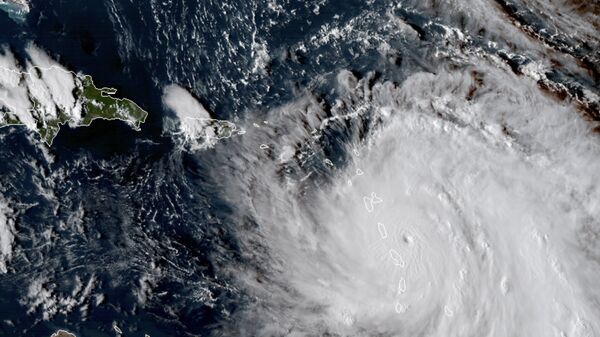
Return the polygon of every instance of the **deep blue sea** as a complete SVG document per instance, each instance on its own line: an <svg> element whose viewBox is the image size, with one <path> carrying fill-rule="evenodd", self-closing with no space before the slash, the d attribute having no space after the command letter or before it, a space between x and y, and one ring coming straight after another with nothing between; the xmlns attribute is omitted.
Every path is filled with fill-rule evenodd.
<svg viewBox="0 0 600 337"><path fill-rule="evenodd" d="M70 70L91 75L97 86L118 88L117 96L133 100L150 114L139 132L119 121L95 120L90 127L72 128L64 125L51 147L42 145L36 135L20 127L0 128L0 194L15 225L15 240L7 274L0 274L0 336L48 336L62 328L82 337L122 336L405 336L384 324L379 330L369 325L372 318L345 335L329 318L329 302L303 301L302 288L293 278L314 280L313 274L299 267L286 274L287 261L310 260L264 233L262 219L310 219L315 233L337 233L315 214L298 216L300 205L282 213L276 206L289 198L310 206L312 193L327 185L354 161L351 144L363 144L368 150L387 117L377 112L385 105L398 111L433 111L432 116L463 129L470 124L460 119L482 98L482 115L502 116L530 104L517 99L518 93L500 92L505 77L484 76L474 60L524 81L532 63L562 65L544 68L530 86L542 88L528 97L562 97L556 105L574 104L590 121L598 117L598 102L584 100L599 88L597 40L584 42L566 33L528 35L510 40L511 30L485 31L487 12L477 8L479 17L465 15L470 5L453 7L433 2L406 1L250 0L227 1L217 0L34 0L22 23L0 10L0 44L25 62L27 45L34 44ZM186 89L206 108L212 118L238 122L257 129L274 125L271 131L222 140L200 151L191 151L176 140L164 125L176 115L163 104L164 88L174 83ZM551 25L524 2L496 1L493 10L503 13L507 23L545 32ZM508 116L499 129L529 152L538 145L528 133L511 133ZM470 86L462 116L451 115L458 104L449 99ZM433 80L424 87L401 85L414 74ZM327 267L343 269L331 252L316 255ZM499 90L494 99L505 99L497 112L487 108L485 98ZM277 142L292 144L293 160L275 150ZM268 175L248 171L269 166L274 181L261 181ZM358 298L360 291L349 286L335 292ZM554 50L547 55L533 51L528 43ZM277 194L278 186L294 186L293 192ZM448 77L460 83L440 89ZM341 284L355 278L340 272ZM306 247L320 247L321 243L307 240ZM381 148L393 157L396 148ZM423 91L425 100L412 102ZM435 151L455 150L436 145ZM363 323L358 313L352 322ZM340 110L352 117L339 118Z"/></svg>
<svg viewBox="0 0 600 337"><path fill-rule="evenodd" d="M317 16L304 1L286 3L285 17L269 15L263 2L186 1L150 2L112 1L35 1L24 23L17 23L0 11L0 45L8 46L18 57L25 58L24 47L33 42L69 69L92 75L97 86L110 86L118 89L118 96L130 98L150 113L141 131L137 133L121 122L96 121L89 127L73 129L64 126L49 151L54 159L48 163L38 146L30 142L24 129L15 127L5 134L0 152L1 192L18 207L18 253L11 262L11 273L0 277L0 336L48 336L60 328L85 336L111 336L115 334L114 325L121 326L126 336L201 336L215 333L246 300L244 293L233 286L225 275L218 275L219 266L243 261L234 236L234 225L226 222L228 207L215 191L221 188L204 172L211 168L214 152L226 151L227 141L198 155L177 151L171 139L162 134L163 116L169 114L161 100L163 86L175 83L193 90L216 118L242 117L248 110L258 114L291 99L297 90L304 90L314 76L346 66L369 67L369 54L358 57L340 54L339 46L323 46L321 62L294 46L335 16L337 21L349 20L368 6L361 1L326 3ZM67 312L54 312L44 320L44 313L55 309L39 306L28 312L28 284L37 279L54 293L67 298L77 279L92 284L94 294ZM223 32L227 32L231 41L248 41L255 33L277 54L268 67L268 76L250 76L250 84L237 88L226 85L247 77L253 61L248 51L242 51L236 56L224 56ZM150 262L162 275L154 279L144 308L139 306L134 289L138 288ZM49 200L43 190L52 190L54 194ZM276 26L269 26L269 20L280 20ZM210 293L210 301L201 294ZM329 144L334 154L336 145Z"/></svg>

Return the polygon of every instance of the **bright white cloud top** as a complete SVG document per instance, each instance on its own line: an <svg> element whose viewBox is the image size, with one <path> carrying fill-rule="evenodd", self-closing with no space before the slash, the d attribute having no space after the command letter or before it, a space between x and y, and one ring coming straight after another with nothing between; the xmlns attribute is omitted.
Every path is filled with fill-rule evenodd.
<svg viewBox="0 0 600 337"><path fill-rule="evenodd" d="M15 223L13 210L8 205L7 201L0 197L0 274L7 273L8 264L12 258L13 252L13 247L15 239Z"/></svg>
<svg viewBox="0 0 600 337"><path fill-rule="evenodd" d="M170 132L175 138L181 140L183 144L192 149L203 149L212 146L220 139L228 138L234 135L243 134L234 123L224 120L220 120L212 118L209 113L199 101L186 89L178 85L173 84L168 86L163 89L163 102L170 110L174 112L177 118L175 122L176 125L172 127L167 120L165 124L167 129L176 129Z"/></svg>
<svg viewBox="0 0 600 337"><path fill-rule="evenodd" d="M97 88L90 76L69 71L52 59L42 50L31 44L27 49L29 58L24 65L20 65L12 53L6 48L0 49L0 127L14 125L22 125L33 131L38 133L45 142L50 145L60 130L60 126L67 123L72 127L87 126L95 119L121 120L127 123L137 130L147 117L147 113L131 100L111 97L117 90L110 88Z"/></svg>
<svg viewBox="0 0 600 337"><path fill-rule="evenodd" d="M255 222L242 235L245 251L265 250L263 264L271 267L254 269L240 266L232 270L241 287L262 300L235 316L239 331L255 335L294 335L389 336L593 336L599 335L600 299L600 249L598 244L600 211L600 143L592 125L571 104L559 104L539 88L535 80L511 73L508 69L482 62L461 70L413 74L402 85L386 82L369 87L370 76L359 81L346 71L337 77L346 94L330 115L310 96L269 113L269 127L254 128L238 140L243 158L221 164L234 167L216 174L237 214L235 221L242 223L250 218ZM309 180L281 179L282 170L293 171L302 160L313 157L298 148L307 135L364 116L378 125L365 139L349 140L346 151L352 155L346 168L332 168L332 183L308 189ZM353 104L364 108L347 111L343 107ZM277 162L266 158L284 158Z"/></svg>

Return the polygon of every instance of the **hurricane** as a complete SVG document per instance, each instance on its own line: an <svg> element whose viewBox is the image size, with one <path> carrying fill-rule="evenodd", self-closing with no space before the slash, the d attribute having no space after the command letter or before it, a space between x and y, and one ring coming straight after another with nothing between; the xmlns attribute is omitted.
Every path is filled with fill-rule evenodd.
<svg viewBox="0 0 600 337"><path fill-rule="evenodd" d="M149 114L137 129L116 121L97 121L83 128L62 126L53 144L44 143L34 130L11 125L3 128L0 170L0 303L11 309L1 314L0 333L32 336L57 331L78 336L277 336L600 337L600 81L599 4L570 0L370 1L151 1L147 4L108 0L90 9L111 27L111 34L96 33L90 58L110 54L117 66L88 65L88 56L57 57L71 41L69 29L62 30L64 45L34 28L19 51L16 41L4 47L4 54L25 65L31 49L72 72L79 67L102 85L114 76L119 92ZM55 27L50 9L32 2L28 17L15 24Z"/></svg>
<svg viewBox="0 0 600 337"><path fill-rule="evenodd" d="M240 315L244 324L235 328L256 335L431 336L593 336L597 334L598 263L597 190L597 136L583 119L573 118L578 112L566 106L557 106L553 98L540 93L536 83L479 63L460 72L412 75L399 88L390 83L376 84L365 93L362 81L356 82L357 94L368 98L369 119L377 123L363 139L350 138L343 143L348 159L340 168L319 156L328 179L322 184L309 183L312 171L296 180L283 175L301 159L290 157L296 138L281 130L281 139L273 134L286 123L266 126L248 146L271 141L269 145L233 165L240 177L226 183L237 223L252 222L252 226L241 234L246 250L262 252L251 258L264 262L235 276L257 301ZM346 124L345 117L325 123L330 128ZM292 104L274 113L279 117L298 107ZM307 117L317 118L323 112L316 106ZM470 100L465 99L476 85L478 93Z"/></svg>

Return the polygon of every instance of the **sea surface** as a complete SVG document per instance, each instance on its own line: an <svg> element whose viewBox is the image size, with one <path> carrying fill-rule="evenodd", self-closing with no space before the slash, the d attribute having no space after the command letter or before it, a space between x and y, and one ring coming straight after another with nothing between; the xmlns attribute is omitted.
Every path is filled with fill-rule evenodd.
<svg viewBox="0 0 600 337"><path fill-rule="evenodd" d="M115 336L600 336L600 185L600 75L600 6L576 1L478 0L474 1L298 0L232 1L194 0L103 1L31 0L31 10L21 22L0 11L0 43L25 63L27 45L34 44L68 69L93 76L96 86L117 88L117 96L133 100L150 114L139 132L118 121L94 121L90 127L72 128L65 124L51 146L44 145L38 135L22 127L0 128L0 223L6 272L0 273L0 336L48 336L62 328L80 337ZM218 140L195 133L181 116L196 111L200 105L212 119L234 123L238 131ZM173 85L185 89L181 101L195 104L175 106L165 103L166 89Z"/></svg>

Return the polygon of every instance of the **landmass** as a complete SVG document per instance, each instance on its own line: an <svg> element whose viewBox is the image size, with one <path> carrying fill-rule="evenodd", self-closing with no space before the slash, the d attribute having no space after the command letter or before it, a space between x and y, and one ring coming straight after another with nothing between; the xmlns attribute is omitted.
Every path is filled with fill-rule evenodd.
<svg viewBox="0 0 600 337"><path fill-rule="evenodd" d="M165 122L165 127L175 138L179 140L186 146L193 150L206 149L212 147L220 140L228 138L237 135L241 135L246 132L230 121L212 118L210 113L204 107L200 101L188 90L176 84L172 84L163 89L163 102L168 108L174 112L177 118L176 121Z"/></svg>
<svg viewBox="0 0 600 337"><path fill-rule="evenodd" d="M23 22L26 16L30 11L30 7L29 3L25 0L0 0L0 9L6 12L11 19L18 22Z"/></svg>
<svg viewBox="0 0 600 337"><path fill-rule="evenodd" d="M73 334L68 332L69 331L62 330L58 330L58 331L51 335L51 337L75 337L77 336Z"/></svg>
<svg viewBox="0 0 600 337"><path fill-rule="evenodd" d="M68 123L72 127L89 126L95 119L120 120L126 122L136 130L144 123L148 113L131 100L113 97L117 90L113 88L97 88L91 76L69 71L51 59L41 50L32 46L27 49L32 61L27 61L26 71L21 71L10 51L5 49L3 54L0 50L0 127L15 125L22 125L33 131L38 133L47 144L51 145L61 126Z"/></svg>

